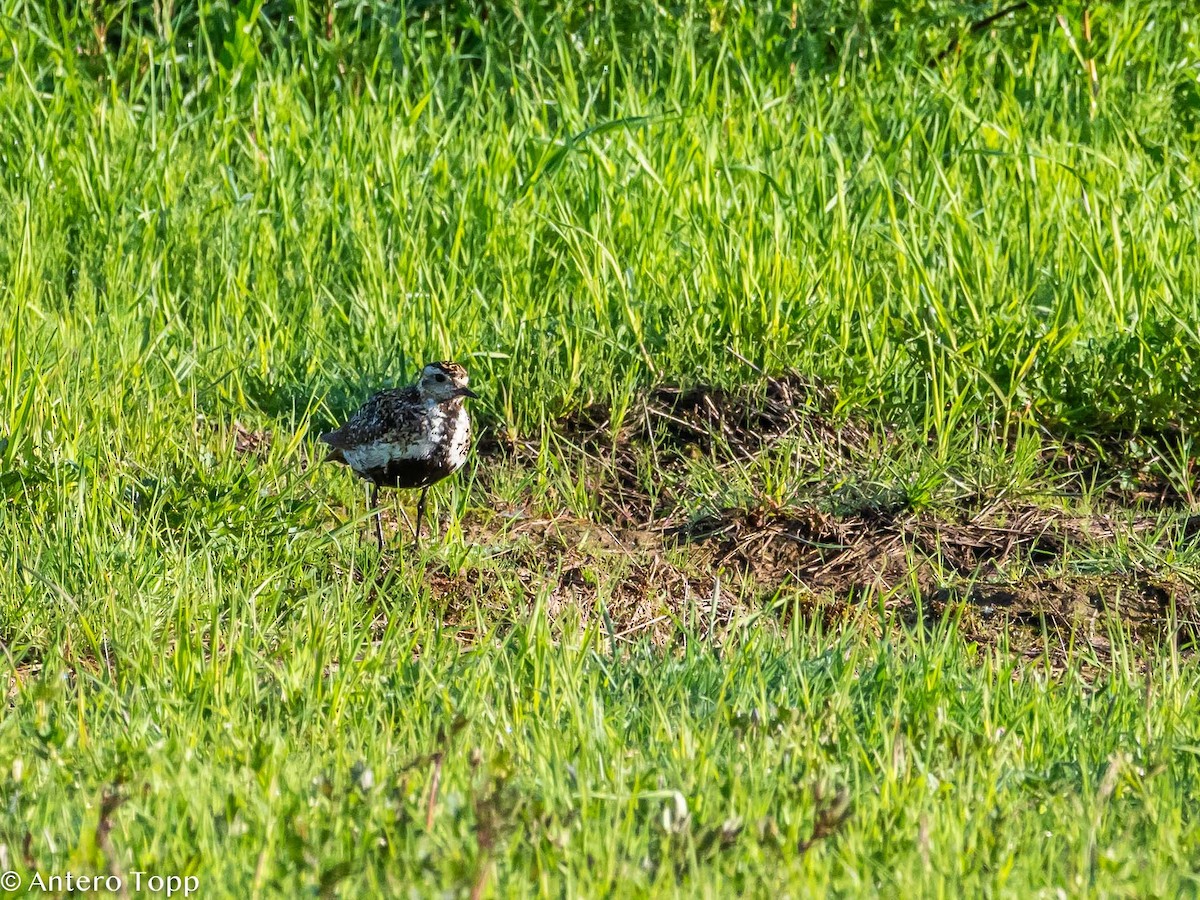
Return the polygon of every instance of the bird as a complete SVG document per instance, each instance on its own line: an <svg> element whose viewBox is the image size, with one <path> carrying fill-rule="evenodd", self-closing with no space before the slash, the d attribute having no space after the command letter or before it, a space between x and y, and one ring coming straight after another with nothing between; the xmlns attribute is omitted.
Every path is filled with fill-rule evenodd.
<svg viewBox="0 0 1200 900"><path fill-rule="evenodd" d="M338 428L320 435L320 440L330 448L325 461L345 464L358 476L371 484L371 506L375 513L376 536L382 551L384 540L378 497L379 488L421 489L417 507L414 548L418 546L428 487L454 474L464 465L470 446L470 421L464 400L479 396L469 388L469 377L464 367L448 360L425 364L415 385L382 390L374 394Z"/></svg>

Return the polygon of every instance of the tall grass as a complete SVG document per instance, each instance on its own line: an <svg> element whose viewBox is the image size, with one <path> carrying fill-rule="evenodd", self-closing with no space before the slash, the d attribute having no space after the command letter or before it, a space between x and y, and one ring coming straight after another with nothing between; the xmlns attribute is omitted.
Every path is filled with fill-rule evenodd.
<svg viewBox="0 0 1200 900"><path fill-rule="evenodd" d="M1197 688L1195 667L1170 646L1136 657L1115 625L1111 663L1078 646L1062 674L879 609L874 630L806 625L798 597L751 598L719 648L679 620L674 648L611 640L594 616L551 618L556 578L497 565L508 545L464 546L455 524L466 511L503 504L585 512L595 492L547 433L558 415L598 400L620 409L658 382L734 384L791 368L836 386L841 409L897 424L909 443L882 450L874 476L926 497L934 483L1045 479L1031 435L1177 437L1176 480L1191 482L1187 450L1197 423L1198 35L1189 10L1168 1L1095 5L1031 6L972 33L986 3L584 4L117 2L79 5L0 0L0 637L11 682L9 714L0 721L0 869L198 873L206 896L468 892L476 885L508 893L1036 893L1161 895L1194 892ZM483 425L539 442L537 464L439 490L450 538L420 555L380 555L358 540L363 508L350 478L314 464L312 435L380 385L407 380L421 361L452 356L470 367ZM813 467L803 448L785 447L730 474L698 459L690 476L697 494L737 491L784 505ZM457 632L439 625L449 603L436 576L481 570L505 608L471 606ZM259 454L237 450L238 427L273 433ZM1159 565L1150 548L1129 546L1121 565Z"/></svg>
<svg viewBox="0 0 1200 900"><path fill-rule="evenodd" d="M880 6L758 13L746 8L589 13L578 7L478 17L467 8L335 10L331 41L308 4L267 6L249 19L219 3L152 28L143 3L111 6L120 52L96 56L92 16L42 18L37 6L9 3L3 103L11 128L3 169L9 296L49 369L70 355L64 337L83 329L121 351L97 381L107 389L154 346L143 393L191 391L209 408L257 406L269 413L367 381L404 376L420 358L456 353L496 385L494 416L524 432L558 409L666 377L732 381L749 374L729 348L772 370L791 366L837 383L850 401L945 431L972 415L1019 411L1074 428L1158 428L1193 416L1195 238L1189 115L1195 79L1184 20L1172 4L1109 5L1095 11L1088 57L1098 62L1096 113L1089 112L1090 82L1054 17L1040 7L965 43L960 53L930 67L942 36L959 31L954 4L921 9L912 23Z"/></svg>

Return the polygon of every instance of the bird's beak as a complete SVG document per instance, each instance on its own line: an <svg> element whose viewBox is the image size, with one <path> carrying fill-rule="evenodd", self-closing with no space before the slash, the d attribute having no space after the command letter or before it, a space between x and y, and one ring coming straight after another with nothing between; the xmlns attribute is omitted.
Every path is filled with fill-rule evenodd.
<svg viewBox="0 0 1200 900"><path fill-rule="evenodd" d="M478 395L473 391L468 388L459 388L455 396L478 399Z"/></svg>

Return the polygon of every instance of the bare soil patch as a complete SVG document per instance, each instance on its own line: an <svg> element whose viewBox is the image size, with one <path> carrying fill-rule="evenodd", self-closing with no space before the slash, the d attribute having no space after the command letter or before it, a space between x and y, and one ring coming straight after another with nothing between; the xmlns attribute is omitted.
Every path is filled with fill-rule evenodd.
<svg viewBox="0 0 1200 900"><path fill-rule="evenodd" d="M565 517L512 520L501 526L493 519L473 518L464 523L468 541L496 548L486 567L470 567L453 572L443 568L430 572L434 592L443 601L446 620L453 624L470 624L475 606L482 606L499 619L512 615L511 602L515 593L539 604L552 620L574 619L581 628L601 620L606 634L620 642L648 636L660 646L681 639L679 624L687 621L713 640L741 613L747 612L745 584L731 590L731 576L709 565L702 554L687 555L671 552L659 533L642 529L617 528Z"/></svg>
<svg viewBox="0 0 1200 900"><path fill-rule="evenodd" d="M1114 633L1137 642L1195 644L1200 623L1196 589L1179 573L1111 564L1083 572L1076 560L1113 558L1120 542L1200 538L1200 516L1182 518L1167 530L1147 509L1178 510L1191 500L1164 475L1168 456L1126 439L1100 444L1066 440L1047 459L1048 475L1058 489L1103 484L1106 512L1083 515L1024 501L975 499L950 511L912 511L903 498L880 497L864 503L720 509L695 517L667 489L652 498L639 479L639 466L650 454L656 471L670 476L700 454L719 465L748 461L775 442L792 437L818 460L856 460L887 447L892 434L837 414L834 391L794 372L733 390L704 386L660 386L619 416L598 404L560 418L554 435L595 466L603 522L555 518L479 518L466 523L470 541L503 548L492 562L533 596L541 594L549 616L575 615L585 624L602 615L617 638L649 634L658 641L678 640L680 622L703 621L714 639L738 615L769 603L832 626L883 627L877 612L891 611L901 621L931 625L953 616L964 638L990 644L1003 642L1025 655L1055 659L1085 643L1102 660L1111 652ZM487 598L494 572L435 572L435 588L446 600L450 620ZM524 462L538 445L483 436L481 456Z"/></svg>
<svg viewBox="0 0 1200 900"><path fill-rule="evenodd" d="M910 627L932 628L951 618L965 639L987 645L1003 644L1028 658L1060 665L1071 650L1087 649L1101 663L1112 655L1114 642L1136 648L1168 642L1190 651L1200 635L1200 599L1193 585L1173 572L1083 572L1071 567L1071 554L1082 551L1093 559L1114 539L1150 529L1151 521L1072 516L1031 506L1005 506L949 521L928 514L840 519L816 510L726 510L682 527L618 528L570 518L511 520L503 524L477 516L464 523L471 543L497 548L486 566L431 570L430 581L447 623L469 627L480 604L498 619L529 612L510 608L513 595L538 603L549 618L586 627L602 619L605 632L619 642L648 637L662 647L680 643L690 634L719 644L737 620L771 606L783 620L796 614L830 628L885 629L887 616Z"/></svg>
<svg viewBox="0 0 1200 900"><path fill-rule="evenodd" d="M1143 532L1155 524L1152 518L1120 523L1107 516L1075 516L1030 504L1004 503L973 511L961 511L953 520L928 513L869 514L841 518L813 507L772 510L730 509L664 532L666 537L682 543L716 543L721 562L750 572L761 581L776 582L790 577L816 590L876 589L889 590L914 578L921 587L930 587L946 575L985 579L1002 573L1012 562L1032 570L1061 562L1070 549L1111 541L1119 533Z"/></svg>
<svg viewBox="0 0 1200 900"><path fill-rule="evenodd" d="M909 622L935 623L947 615L957 616L963 636L986 643L1007 642L1033 657L1048 651L1054 657L1084 639L1102 659L1111 651L1111 623L1120 623L1135 640L1152 643L1167 640L1189 648L1196 642L1200 621L1195 586L1172 571L1086 573L1071 564L1076 552L1095 559L1120 536L1126 538L1157 529L1157 520L1147 516L1118 520L1106 515L1078 516L1030 505L1007 504L946 520L930 514L838 519L814 509L780 511L730 510L671 533L673 539L717 546L719 563L731 565L769 589L801 588L843 604L856 603L899 610ZM1193 528L1192 518L1175 526L1187 536ZM1168 542L1176 537L1169 528L1159 536Z"/></svg>

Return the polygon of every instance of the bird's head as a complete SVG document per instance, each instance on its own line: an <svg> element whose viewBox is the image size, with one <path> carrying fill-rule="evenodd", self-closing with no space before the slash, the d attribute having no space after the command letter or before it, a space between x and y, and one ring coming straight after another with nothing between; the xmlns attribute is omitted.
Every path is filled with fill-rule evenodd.
<svg viewBox="0 0 1200 900"><path fill-rule="evenodd" d="M468 397L473 398L478 397L469 387L469 378L465 369L459 364L449 361L431 362L424 367L417 387L423 397L439 403L458 398Z"/></svg>

